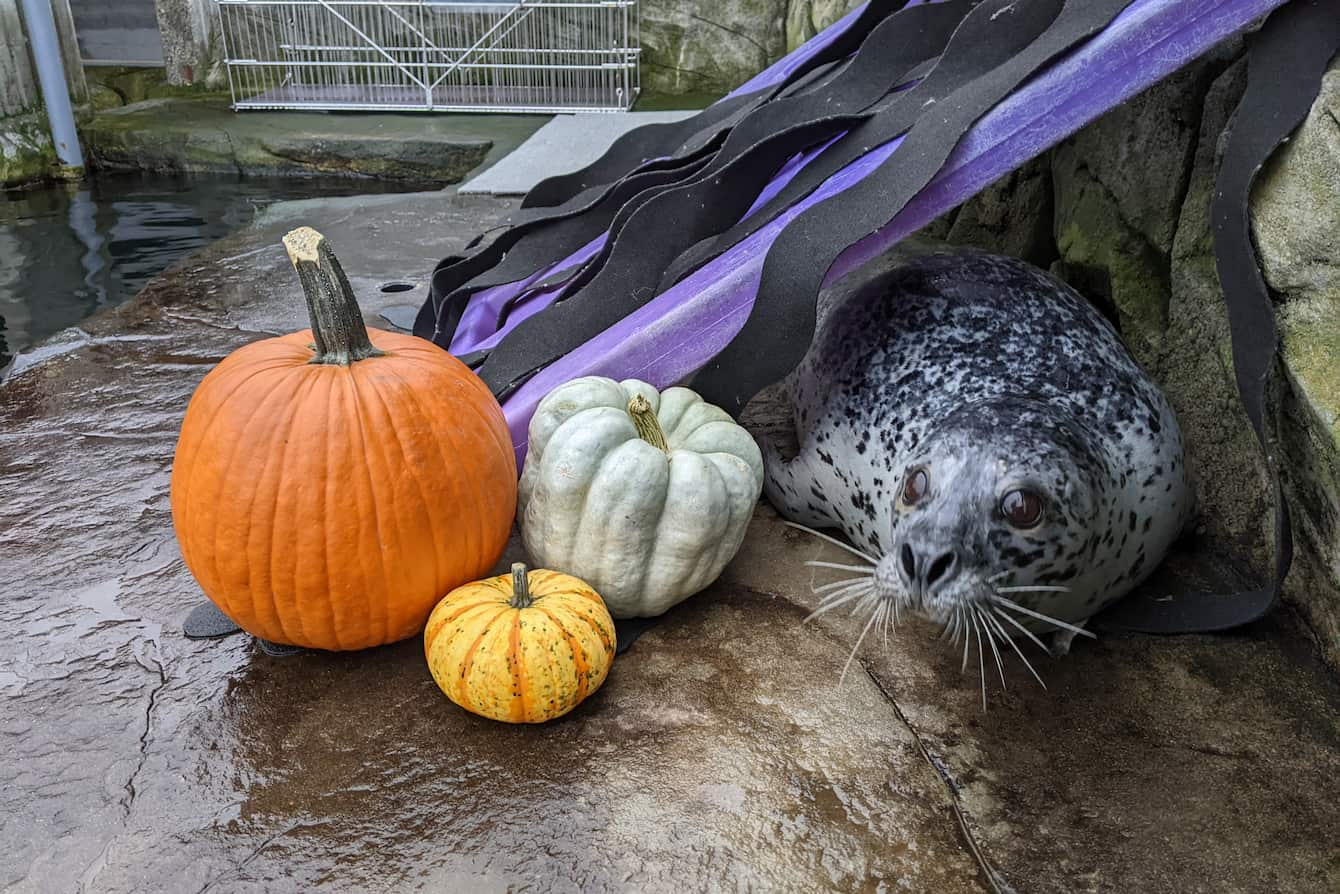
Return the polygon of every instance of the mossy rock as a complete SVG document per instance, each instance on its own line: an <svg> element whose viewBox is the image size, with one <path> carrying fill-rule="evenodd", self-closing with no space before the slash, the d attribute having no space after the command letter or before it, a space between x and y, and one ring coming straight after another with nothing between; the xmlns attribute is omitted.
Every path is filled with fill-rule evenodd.
<svg viewBox="0 0 1340 894"><path fill-rule="evenodd" d="M0 118L0 186L7 187L19 186L48 179L56 175L59 167L56 153L48 132L44 115L40 112Z"/></svg>
<svg viewBox="0 0 1340 894"><path fill-rule="evenodd" d="M120 107L127 104L121 94L107 85L95 83L90 85L89 98L89 105L91 112L95 114L99 112Z"/></svg>
<svg viewBox="0 0 1340 894"><path fill-rule="evenodd" d="M95 85L99 88L112 91L121 101L113 105L130 105L152 99L198 99L207 101L231 97L227 90L208 89L201 85L176 85L169 83L164 69L152 67L89 67L84 69L91 88Z"/></svg>

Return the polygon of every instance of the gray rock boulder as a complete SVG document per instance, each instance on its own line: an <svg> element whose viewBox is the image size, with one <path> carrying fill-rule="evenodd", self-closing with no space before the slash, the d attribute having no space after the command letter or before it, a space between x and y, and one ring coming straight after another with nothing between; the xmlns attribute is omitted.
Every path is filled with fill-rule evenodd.
<svg viewBox="0 0 1340 894"><path fill-rule="evenodd" d="M787 0L650 0L641 6L642 65L641 74L643 90L662 93L717 93L730 91L781 57L786 51L784 25L787 14Z"/></svg>
<svg viewBox="0 0 1340 894"><path fill-rule="evenodd" d="M646 0L641 8L642 66L642 89L658 93L720 93L732 90L855 8L861 0Z"/></svg>
<svg viewBox="0 0 1340 894"><path fill-rule="evenodd" d="M1334 64L1323 80L1321 91L1306 121L1262 171L1252 197L1253 231L1264 273L1270 287L1293 301L1324 299L1340 302L1340 62Z"/></svg>
<svg viewBox="0 0 1340 894"><path fill-rule="evenodd" d="M1265 278L1279 298L1279 322L1285 383L1281 395L1281 438L1296 530L1301 546L1293 581L1312 626L1335 661L1340 649L1340 571L1340 61L1332 67L1306 120L1263 170L1252 197L1253 231Z"/></svg>

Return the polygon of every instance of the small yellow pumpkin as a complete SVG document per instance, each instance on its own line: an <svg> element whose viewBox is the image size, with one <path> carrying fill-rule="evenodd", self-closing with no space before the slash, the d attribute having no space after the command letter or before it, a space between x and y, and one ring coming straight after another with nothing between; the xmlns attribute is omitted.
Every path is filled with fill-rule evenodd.
<svg viewBox="0 0 1340 894"><path fill-rule="evenodd" d="M566 714L602 686L617 650L614 623L601 597L587 584L572 576L548 570L527 571L525 564L515 563L511 573L463 585L449 593L431 613L424 633L425 655L435 682L452 701L468 711L496 720L514 723L540 723Z"/></svg>

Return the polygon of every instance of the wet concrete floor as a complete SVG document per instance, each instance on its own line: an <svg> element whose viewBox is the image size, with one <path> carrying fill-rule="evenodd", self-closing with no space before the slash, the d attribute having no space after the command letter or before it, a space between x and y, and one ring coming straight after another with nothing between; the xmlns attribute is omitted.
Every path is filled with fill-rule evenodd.
<svg viewBox="0 0 1340 894"><path fill-rule="evenodd" d="M1287 611L1247 631L1205 638L1102 637L1057 660L1029 655L1048 685L1045 691L1013 660L982 710L976 663L962 675L959 655L915 623L862 648L842 684L838 680L861 622L841 616L800 623L816 603L804 560L844 555L782 525L762 506L742 552L718 584L672 612L617 661L607 686L567 718L538 728L502 726L462 712L436 691L416 640L364 653L269 658L244 636L196 643L181 636L181 620L201 598L174 545L167 493L175 435L191 391L210 366L243 342L305 325L297 287L277 237L299 222L318 226L339 250L368 315L422 293L380 293L386 280L423 281L432 264L505 215L514 204L445 193L287 204L152 283L141 297L45 347L0 387L0 670L0 889L7 891L612 891L619 890L1316 892L1340 890L1340 688Z"/></svg>

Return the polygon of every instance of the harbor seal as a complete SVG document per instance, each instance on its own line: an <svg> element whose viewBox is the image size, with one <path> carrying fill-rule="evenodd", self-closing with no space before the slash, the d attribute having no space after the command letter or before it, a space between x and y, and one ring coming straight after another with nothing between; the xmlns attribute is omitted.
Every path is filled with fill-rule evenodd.
<svg viewBox="0 0 1340 894"><path fill-rule="evenodd" d="M810 350L789 381L800 451L789 461L765 443L766 495L785 518L812 528L839 528L870 564L855 580L831 583L820 611L855 601L871 611L865 631L904 612L919 613L963 640L995 646L1052 631L1062 652L1087 619L1127 593L1153 571L1190 519L1194 508L1177 421L1167 400L1129 354L1111 324L1075 290L1026 262L967 249L934 248L912 259L868 267L832 289Z"/></svg>

